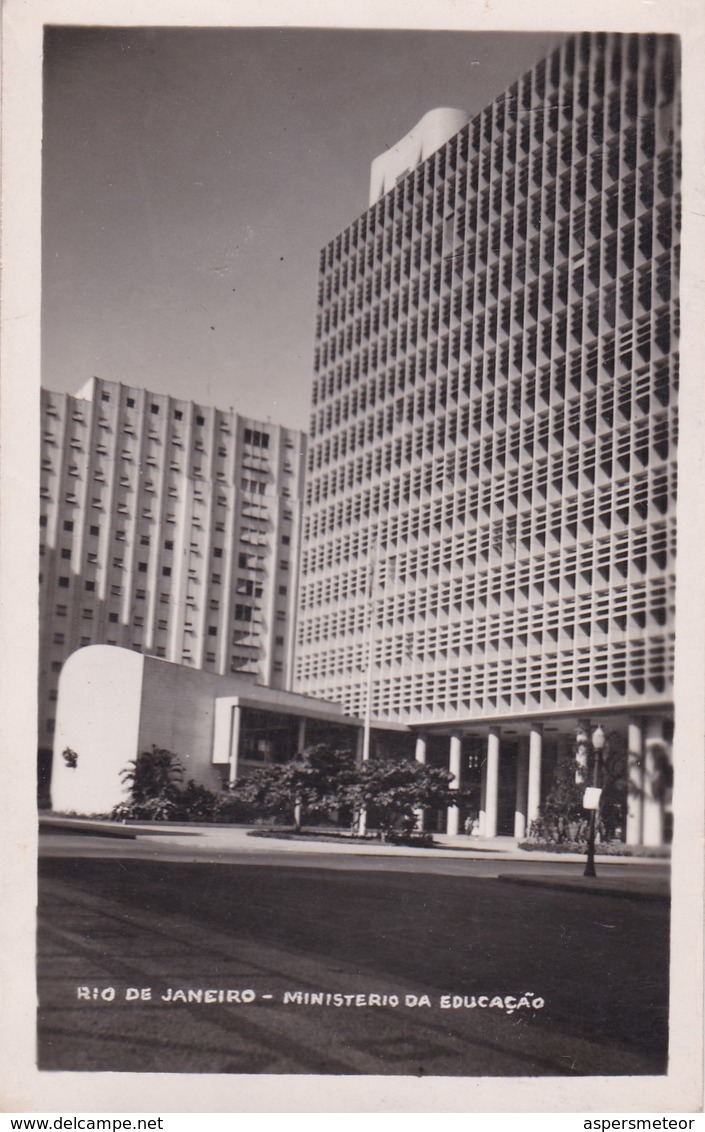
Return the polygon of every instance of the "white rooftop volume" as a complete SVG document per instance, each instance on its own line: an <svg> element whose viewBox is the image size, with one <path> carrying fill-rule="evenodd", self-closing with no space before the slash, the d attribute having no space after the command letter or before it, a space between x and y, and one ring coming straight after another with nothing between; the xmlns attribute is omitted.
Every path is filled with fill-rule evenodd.
<svg viewBox="0 0 705 1132"><path fill-rule="evenodd" d="M371 165L370 191L369 206L373 205L383 196L404 176L410 172L463 128L469 120L468 114L463 110L448 108L436 108L426 113L414 127L399 141L384 153L375 158Z"/></svg>

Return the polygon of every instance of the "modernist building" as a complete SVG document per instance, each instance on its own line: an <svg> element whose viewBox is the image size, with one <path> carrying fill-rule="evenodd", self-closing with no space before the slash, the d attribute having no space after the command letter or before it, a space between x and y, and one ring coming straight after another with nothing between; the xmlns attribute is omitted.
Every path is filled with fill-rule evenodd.
<svg viewBox="0 0 705 1132"><path fill-rule="evenodd" d="M626 832L629 842L658 843L667 817L659 772L671 740L675 551L679 120L677 43L671 36L583 34L570 39L470 121L458 111L435 111L373 166L370 208L324 248L321 258L295 687L301 692L338 701L353 715L364 715L369 691L373 719L412 728L417 758L444 761L460 779L481 778L484 833L523 833L547 789L558 752L582 721L620 733L628 743L632 783Z"/></svg>
<svg viewBox="0 0 705 1132"><path fill-rule="evenodd" d="M184 777L217 792L263 765L287 761L308 746L325 743L354 750L358 742L359 722L343 714L337 705L258 685L249 676L218 674L140 654L125 648L96 645L79 649L71 655L62 667L55 733L55 754L52 778L52 804L57 810L75 813L108 813L129 794L121 776L130 761L153 745L176 753L184 766Z"/></svg>
<svg viewBox="0 0 705 1132"><path fill-rule="evenodd" d="M40 747L45 763L51 758L59 674L67 657L82 646L101 644L120 646L213 674L239 673L275 688L287 688L291 679L300 535L300 517L306 438L302 432L96 378L75 396L42 392L40 724Z"/></svg>

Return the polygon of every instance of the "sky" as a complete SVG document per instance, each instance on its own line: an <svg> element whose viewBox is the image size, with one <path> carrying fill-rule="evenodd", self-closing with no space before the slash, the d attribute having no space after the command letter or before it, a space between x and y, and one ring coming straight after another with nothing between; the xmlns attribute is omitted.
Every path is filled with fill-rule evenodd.
<svg viewBox="0 0 705 1132"><path fill-rule="evenodd" d="M252 28L140 28L52 27L45 34L42 220L42 384L53 390L75 392L93 375L304 429L308 425L319 249L368 208L370 162L405 135L428 110L442 105L477 113L562 40L559 34Z"/></svg>

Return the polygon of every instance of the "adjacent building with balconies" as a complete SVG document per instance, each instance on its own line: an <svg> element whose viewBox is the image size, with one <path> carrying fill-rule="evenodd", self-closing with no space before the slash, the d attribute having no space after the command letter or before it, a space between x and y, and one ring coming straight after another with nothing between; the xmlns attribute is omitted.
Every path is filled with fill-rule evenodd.
<svg viewBox="0 0 705 1132"><path fill-rule="evenodd" d="M302 432L95 377L76 396L42 391L42 420L39 749L45 778L51 762L59 674L67 657L80 647L96 644L115 645L213 674L240 674L276 689L291 686L306 437Z"/></svg>

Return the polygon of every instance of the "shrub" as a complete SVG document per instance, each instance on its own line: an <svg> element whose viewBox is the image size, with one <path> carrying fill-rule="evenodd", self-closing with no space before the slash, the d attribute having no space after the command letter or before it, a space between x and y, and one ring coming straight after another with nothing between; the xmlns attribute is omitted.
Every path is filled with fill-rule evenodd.
<svg viewBox="0 0 705 1132"><path fill-rule="evenodd" d="M557 760L552 784L537 820L531 823L528 840L549 846L572 845L583 851L587 842L588 816L582 805L585 787L588 783L588 766L581 768L576 760L580 747L591 761L597 757L589 739L585 740L591 729L589 722L579 726L573 745ZM602 793L596 828L602 842L612 841L624 827L627 796L627 754L623 736L616 732L607 734L602 760L601 773ZM577 735L583 732L583 739L579 743Z"/></svg>
<svg viewBox="0 0 705 1132"><path fill-rule="evenodd" d="M171 821L213 820L218 811L219 796L190 778L183 788L184 767L180 759L170 751L153 746L151 750L140 753L122 772L122 780L129 786L130 798L112 809L111 816L114 820Z"/></svg>
<svg viewBox="0 0 705 1132"><path fill-rule="evenodd" d="M140 804L151 799L165 799L174 798L177 794L184 775L184 768L179 758L171 752L153 745L151 750L140 753L121 773L122 782L129 786L131 802Z"/></svg>
<svg viewBox="0 0 705 1132"><path fill-rule="evenodd" d="M174 800L164 797L158 797L139 802L131 800L118 804L111 812L110 816L112 820L121 821L173 821L178 820L178 806Z"/></svg>

